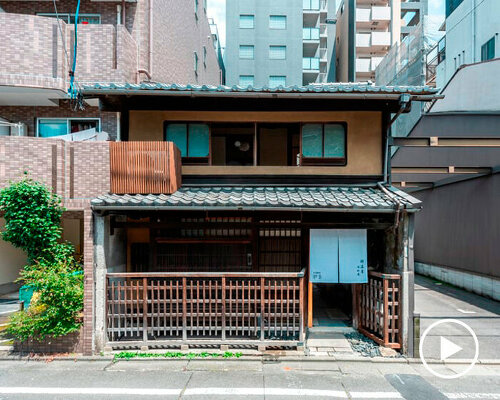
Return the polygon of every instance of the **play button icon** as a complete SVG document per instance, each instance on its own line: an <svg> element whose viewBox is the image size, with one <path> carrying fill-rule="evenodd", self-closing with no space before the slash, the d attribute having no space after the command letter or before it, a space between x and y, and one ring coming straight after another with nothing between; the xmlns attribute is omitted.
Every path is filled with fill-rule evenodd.
<svg viewBox="0 0 500 400"><path fill-rule="evenodd" d="M453 379L461 377L471 370L478 360L479 352L479 343L475 333L467 324L462 321L454 319L443 319L434 322L426 328L420 339L419 348L419 353L423 366L431 373L439 378L448 379ZM448 363L453 363L457 361L449 358L460 352L463 352L459 364L464 366L462 370L453 374L444 374L437 364L444 365ZM439 330L434 334L430 333L439 326L442 332L443 328L449 337L451 333L462 345L467 342L467 336L471 337L469 342L471 346L468 345L463 347L459 345L439 334ZM431 349L428 360L424 353L426 338L428 342L427 349Z"/></svg>
<svg viewBox="0 0 500 400"><path fill-rule="evenodd" d="M464 349L442 336L440 338L440 360L443 361L457 353Z"/></svg>

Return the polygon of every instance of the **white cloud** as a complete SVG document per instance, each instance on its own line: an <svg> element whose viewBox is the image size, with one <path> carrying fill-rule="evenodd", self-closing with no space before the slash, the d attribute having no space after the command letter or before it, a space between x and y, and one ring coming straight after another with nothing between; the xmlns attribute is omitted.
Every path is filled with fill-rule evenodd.
<svg viewBox="0 0 500 400"><path fill-rule="evenodd" d="M207 0L207 13L208 17L214 18L217 25L221 43L221 47L225 47L226 40L226 0Z"/></svg>

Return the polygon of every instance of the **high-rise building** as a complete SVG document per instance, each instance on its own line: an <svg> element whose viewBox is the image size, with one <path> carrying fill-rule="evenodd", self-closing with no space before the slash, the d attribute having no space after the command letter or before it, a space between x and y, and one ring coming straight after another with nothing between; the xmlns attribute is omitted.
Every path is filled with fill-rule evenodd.
<svg viewBox="0 0 500 400"><path fill-rule="evenodd" d="M272 87L326 82L335 80L334 70L331 69L334 52L335 26L335 0L275 0L271 2L267 0L232 0L227 2L226 17L226 49L225 53L226 79L228 85L257 86L268 86Z"/></svg>
<svg viewBox="0 0 500 400"><path fill-rule="evenodd" d="M392 46L410 33L413 27L419 24L428 9L428 0L343 0L337 12L336 47L336 71L337 81L363 81L375 79L375 69Z"/></svg>
<svg viewBox="0 0 500 400"><path fill-rule="evenodd" d="M436 86L443 88L461 66L490 60L500 56L500 42L499 38L500 30L500 1L494 0L475 1L471 0L447 0L446 6L445 37L440 42L439 51L440 55L436 69Z"/></svg>

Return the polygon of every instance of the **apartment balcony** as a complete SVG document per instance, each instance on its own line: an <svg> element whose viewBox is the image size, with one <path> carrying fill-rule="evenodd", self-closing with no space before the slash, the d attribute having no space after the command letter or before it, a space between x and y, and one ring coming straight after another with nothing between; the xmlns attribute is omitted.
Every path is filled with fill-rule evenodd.
<svg viewBox="0 0 500 400"><path fill-rule="evenodd" d="M356 34L356 47L358 52L371 53L379 51L386 50L391 44L391 32L372 32L370 33L360 33Z"/></svg>
<svg viewBox="0 0 500 400"><path fill-rule="evenodd" d="M390 24L391 18L391 8L389 7L374 6L370 8L357 8L356 13L356 24L357 28L361 28L372 29L381 28L385 29Z"/></svg>
<svg viewBox="0 0 500 400"><path fill-rule="evenodd" d="M72 62L72 50L74 46L74 27L60 20L60 30L55 18L9 13L0 13L0 35L3 39L0 43L0 90L3 102L12 105L47 105L47 90L55 99L64 97L69 85L69 67ZM76 76L77 83L106 81L121 82L135 82L137 67L137 44L124 26L88 24L78 26L78 48ZM39 99L30 95L39 92Z"/></svg>

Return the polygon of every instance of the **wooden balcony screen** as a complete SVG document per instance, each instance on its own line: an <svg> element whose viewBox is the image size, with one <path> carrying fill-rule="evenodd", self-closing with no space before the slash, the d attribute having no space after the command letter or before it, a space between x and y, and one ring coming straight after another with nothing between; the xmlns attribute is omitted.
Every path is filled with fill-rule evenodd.
<svg viewBox="0 0 500 400"><path fill-rule="evenodd" d="M233 342L248 343L248 341L265 342L280 344L284 341L297 342L304 341L304 271L296 273L107 273L107 337L110 343L156 345L181 341L191 341L199 339L211 339L220 342Z"/></svg>
<svg viewBox="0 0 500 400"><path fill-rule="evenodd" d="M118 194L170 194L176 191L181 185L181 158L179 149L171 142L150 142L139 141L135 142L110 142L110 168L111 192Z"/></svg>
<svg viewBox="0 0 500 400"><path fill-rule="evenodd" d="M401 301L400 290L401 276L397 274L387 274L374 272L370 272L368 283L357 285L356 290L358 301L358 327L359 331L378 343L386 347L397 349L401 348Z"/></svg>

